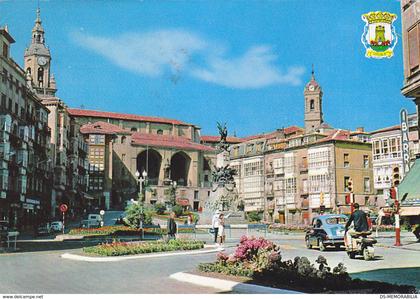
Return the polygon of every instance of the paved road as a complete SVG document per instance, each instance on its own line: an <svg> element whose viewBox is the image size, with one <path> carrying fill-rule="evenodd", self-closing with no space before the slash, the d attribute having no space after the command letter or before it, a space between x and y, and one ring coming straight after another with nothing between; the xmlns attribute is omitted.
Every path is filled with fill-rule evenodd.
<svg viewBox="0 0 420 299"><path fill-rule="evenodd" d="M0 255L0 293L134 293L214 293L218 291L211 288L204 288L175 281L168 278L170 274L181 271L189 271L195 269L200 262L209 262L215 260L215 254L204 254L200 255L167 257L147 260L132 260L108 263L89 263L61 259L60 254L67 252L77 252L81 249L68 248L61 250L5 254ZM310 250L305 248L302 234L282 235L272 235L267 235L280 246L283 259L292 259L296 256L306 256L313 262L321 254L327 258L330 266L336 266L340 261L344 263L352 275L366 279L377 279L391 282L413 284L420 288L420 283L418 279L420 275L420 251L380 247L376 247L377 258L373 261L355 260L350 260L344 252L333 249L321 253L317 250ZM232 252L242 232L234 232L226 248L227 253ZM208 234L200 234L196 236L211 243L212 236ZM383 243L391 244L393 240L383 239ZM110 218L120 216L109 213Z"/></svg>
<svg viewBox="0 0 420 299"><path fill-rule="evenodd" d="M42 293L47 294L60 293L95 293L99 294L108 293L216 293L216 289L187 285L168 278L170 274L180 271L192 270L199 262L211 261L215 258L214 254L170 257L159 259L122 261L115 263L90 263L61 259L58 252L50 252L46 253L28 253L0 256L1 269L0 274L0 293Z"/></svg>

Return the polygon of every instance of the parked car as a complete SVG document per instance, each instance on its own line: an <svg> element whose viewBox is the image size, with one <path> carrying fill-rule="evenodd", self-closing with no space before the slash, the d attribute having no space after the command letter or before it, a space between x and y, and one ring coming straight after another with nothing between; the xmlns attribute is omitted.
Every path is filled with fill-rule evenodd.
<svg viewBox="0 0 420 299"><path fill-rule="evenodd" d="M313 218L312 224L311 228L306 231L305 239L306 247L310 249L314 246L318 247L321 252L325 250L327 246L334 246L339 249L344 243L344 237L345 225L348 219L347 215L339 214L331 214L329 215L323 215Z"/></svg>
<svg viewBox="0 0 420 299"><path fill-rule="evenodd" d="M55 232L59 232L62 231L63 227L63 225L62 221L54 221L53 223L52 221L50 227L51 231Z"/></svg>
<svg viewBox="0 0 420 299"><path fill-rule="evenodd" d="M9 227L9 223L7 221L1 220L0 221L0 244L6 240L7 238L8 233L10 229Z"/></svg>
<svg viewBox="0 0 420 299"><path fill-rule="evenodd" d="M80 226L83 228L94 228L99 227L101 226L102 218L100 214L89 214L88 217L88 219L82 221Z"/></svg>
<svg viewBox="0 0 420 299"><path fill-rule="evenodd" d="M37 230L37 234L38 236L43 235L47 235L51 233L51 225L48 223L44 224L42 224L38 226Z"/></svg>

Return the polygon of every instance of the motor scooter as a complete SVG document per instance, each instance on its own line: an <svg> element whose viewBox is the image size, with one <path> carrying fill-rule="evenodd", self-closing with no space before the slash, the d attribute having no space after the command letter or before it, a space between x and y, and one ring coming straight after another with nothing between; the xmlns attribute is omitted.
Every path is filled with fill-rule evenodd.
<svg viewBox="0 0 420 299"><path fill-rule="evenodd" d="M345 243L346 251L349 257L353 259L358 255L363 255L364 260L368 261L373 259L375 255L373 245L377 243L377 240L369 236L373 233L369 231L362 232L350 231L345 232Z"/></svg>

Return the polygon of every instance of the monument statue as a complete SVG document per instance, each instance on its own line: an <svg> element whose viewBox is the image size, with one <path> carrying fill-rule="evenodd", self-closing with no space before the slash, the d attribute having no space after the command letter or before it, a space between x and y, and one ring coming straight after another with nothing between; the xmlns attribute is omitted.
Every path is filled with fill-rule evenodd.
<svg viewBox="0 0 420 299"><path fill-rule="evenodd" d="M218 146L219 152L217 156L217 160L216 165L211 165L212 171L212 191L210 196L205 205L205 209L201 218L203 222L207 222L211 221L211 218L216 210L234 212L238 212L238 196L234 176L238 174L235 169L231 168L229 164L229 145L227 142L228 130L226 124L217 122L217 126L220 136L220 140Z"/></svg>

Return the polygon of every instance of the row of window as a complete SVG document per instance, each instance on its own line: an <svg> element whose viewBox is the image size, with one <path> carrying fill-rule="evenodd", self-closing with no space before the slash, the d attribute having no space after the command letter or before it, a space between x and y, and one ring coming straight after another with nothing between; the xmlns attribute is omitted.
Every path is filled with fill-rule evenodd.
<svg viewBox="0 0 420 299"><path fill-rule="evenodd" d="M244 163L244 173L245 177L249 176L258 175L262 175L263 173L263 167L264 165L262 161L256 161L258 162Z"/></svg>
<svg viewBox="0 0 420 299"><path fill-rule="evenodd" d="M351 180L349 176L345 176L344 179L344 192L347 192L354 191L354 186L351 186L349 185ZM370 179L369 177L365 177L364 179L363 177L363 191L366 193L370 193L371 191L370 183Z"/></svg>
<svg viewBox="0 0 420 299"><path fill-rule="evenodd" d="M401 137L392 137L390 138L384 138L380 140L375 140L373 143L373 148L374 160L377 160L383 158L387 158L391 157L393 158L397 158L401 157Z"/></svg>
<svg viewBox="0 0 420 299"><path fill-rule="evenodd" d="M105 135L91 134L89 137L89 143L95 145L104 145L105 143Z"/></svg>
<svg viewBox="0 0 420 299"><path fill-rule="evenodd" d="M25 86L18 81L18 79L15 80L12 74L9 74L5 67L4 69L3 67L2 78L2 83L7 84L7 80L9 82L9 86L10 90L14 90L18 95L23 93Z"/></svg>
<svg viewBox="0 0 420 299"><path fill-rule="evenodd" d="M89 190L95 191L99 191L104 189L104 178L99 176L90 176L89 179Z"/></svg>

